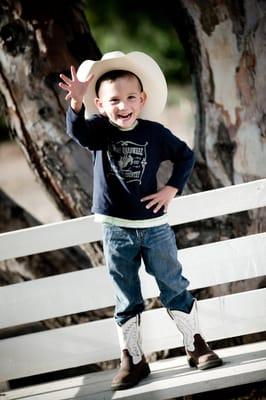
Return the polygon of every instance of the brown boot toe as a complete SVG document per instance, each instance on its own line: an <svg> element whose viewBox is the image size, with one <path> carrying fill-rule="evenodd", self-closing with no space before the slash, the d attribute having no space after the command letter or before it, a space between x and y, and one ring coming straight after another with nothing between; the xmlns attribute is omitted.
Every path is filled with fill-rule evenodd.
<svg viewBox="0 0 266 400"><path fill-rule="evenodd" d="M208 354L198 357L196 361L193 357L188 358L188 362L190 366L191 367L195 367L202 370L208 369L220 366L224 362L213 352L208 353Z"/></svg>
<svg viewBox="0 0 266 400"><path fill-rule="evenodd" d="M150 373L150 369L148 364L143 356L142 360L137 364L133 364L132 358L129 354L127 350L123 350L123 356L120 369L114 378L111 384L111 390L122 390L130 388L136 385L143 379L147 377Z"/></svg>
<svg viewBox="0 0 266 400"><path fill-rule="evenodd" d="M187 351L188 358L188 362L191 367L197 367L197 368L202 370L217 367L223 364L222 359L220 359L216 353L211 350L201 335L197 334L194 337L194 341L195 351L191 352L192 351Z"/></svg>

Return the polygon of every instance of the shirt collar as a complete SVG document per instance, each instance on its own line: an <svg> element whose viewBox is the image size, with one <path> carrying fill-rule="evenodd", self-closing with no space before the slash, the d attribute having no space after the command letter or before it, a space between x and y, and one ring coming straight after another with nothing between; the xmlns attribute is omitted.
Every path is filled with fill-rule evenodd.
<svg viewBox="0 0 266 400"><path fill-rule="evenodd" d="M122 131L130 131L134 129L138 124L138 120L135 120L135 121L131 127L126 128L122 128L117 125L111 121L109 120L110 123L117 128Z"/></svg>

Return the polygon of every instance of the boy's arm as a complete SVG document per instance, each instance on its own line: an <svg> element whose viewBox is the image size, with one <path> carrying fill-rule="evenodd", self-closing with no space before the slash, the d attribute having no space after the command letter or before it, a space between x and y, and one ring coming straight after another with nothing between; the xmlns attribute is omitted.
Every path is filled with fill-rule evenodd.
<svg viewBox="0 0 266 400"><path fill-rule="evenodd" d="M105 127L106 124L103 117L96 115L92 116L89 120L85 119L84 114L85 109L83 103L79 112L74 111L70 105L66 114L66 118L67 134L79 144L92 150L99 150L104 148L106 144L106 135L104 135Z"/></svg>
<svg viewBox="0 0 266 400"><path fill-rule="evenodd" d="M173 162L173 169L172 174L170 178L167 183L167 185L174 187L178 189L178 194L181 194L188 179L193 169L195 163L195 159L193 151L188 147L186 143L178 138L169 131L167 131L164 140L164 144L163 149L165 158Z"/></svg>
<svg viewBox="0 0 266 400"><path fill-rule="evenodd" d="M159 144L162 152L162 161L169 160L173 162L173 169L172 174L166 185L162 189L157 192L147 196L141 199L141 202L147 202L146 207L148 209L153 208L153 212L157 213L163 206L165 213L170 203L177 193L181 194L186 183L192 171L195 161L193 151L182 141L175 136L170 131L166 130L162 137L162 143Z"/></svg>
<svg viewBox="0 0 266 400"><path fill-rule="evenodd" d="M77 76L76 70L73 65L70 67L71 77L70 78L63 74L59 74L62 80L59 84L60 88L67 92L65 99L67 100L71 100L70 105L67 111L66 120L67 130L67 134L82 146L87 147L91 150L95 150L102 149L106 140L104 134L104 129L100 129L104 126L104 119L96 115L89 119L88 120L84 118L84 107L83 102L84 96L94 75L90 74L85 81L80 81Z"/></svg>
<svg viewBox="0 0 266 400"><path fill-rule="evenodd" d="M85 106L81 105L81 109L77 112L78 111L73 110L71 106L68 107L66 115L66 126L67 134L73 139L80 144L85 147L89 147L89 142L88 138L87 129L84 116L84 107Z"/></svg>
<svg viewBox="0 0 266 400"><path fill-rule="evenodd" d="M79 113L81 111L83 104L84 103L80 100L76 100L72 98L70 104L70 105L72 109L75 113Z"/></svg>

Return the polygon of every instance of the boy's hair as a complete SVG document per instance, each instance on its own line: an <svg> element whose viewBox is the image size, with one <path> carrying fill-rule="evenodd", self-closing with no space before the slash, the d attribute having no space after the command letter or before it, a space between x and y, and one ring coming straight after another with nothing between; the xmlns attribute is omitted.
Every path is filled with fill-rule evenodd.
<svg viewBox="0 0 266 400"><path fill-rule="evenodd" d="M109 71L100 76L96 82L95 87L96 96L98 97L99 95L100 85L101 87L102 82L107 81L114 81L119 78L127 76L128 77L134 77L138 80L140 87L141 91L143 91L143 86L141 81L138 77L138 76L131 72L126 70L112 70L110 71Z"/></svg>

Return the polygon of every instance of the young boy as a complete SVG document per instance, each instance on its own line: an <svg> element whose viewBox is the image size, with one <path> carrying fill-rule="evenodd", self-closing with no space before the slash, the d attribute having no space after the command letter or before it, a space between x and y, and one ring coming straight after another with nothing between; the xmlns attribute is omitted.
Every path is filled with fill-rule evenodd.
<svg viewBox="0 0 266 400"><path fill-rule="evenodd" d="M200 333L197 316L196 301L187 289L189 282L182 275L182 268L177 258L175 236L167 222L167 207L176 194L181 194L194 165L193 153L186 144L161 125L152 121L164 108L167 96L167 88L164 76L156 62L146 54L139 52L125 54L121 52L110 52L98 61L84 61L77 72L71 67L71 80L61 73L60 87L68 92L66 99L72 101L67 113L67 132L78 143L94 152L94 186L92 211L95 215L96 220L103 222L103 234L104 252L108 269L116 290L116 304L115 315L121 352L121 366L112 383L113 390L130 388L149 374L150 370L141 348L140 325L140 315L144 308L138 273L142 258L147 272L155 277L159 288L161 301L183 335L184 343L188 358L189 365L204 369L219 366L223 362L206 344ZM171 160L173 164L173 172L167 183L161 190L157 189L156 176L160 163L165 160Z"/></svg>

